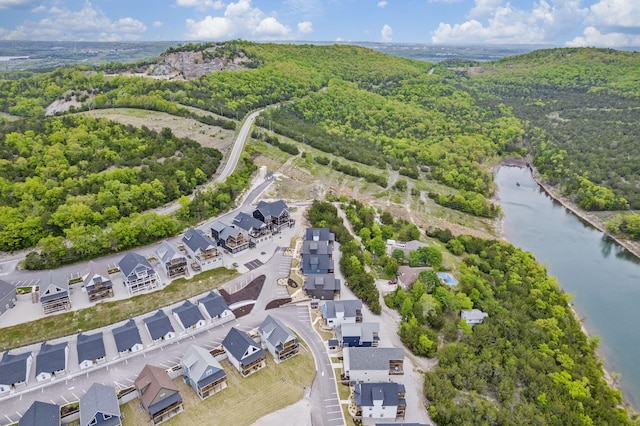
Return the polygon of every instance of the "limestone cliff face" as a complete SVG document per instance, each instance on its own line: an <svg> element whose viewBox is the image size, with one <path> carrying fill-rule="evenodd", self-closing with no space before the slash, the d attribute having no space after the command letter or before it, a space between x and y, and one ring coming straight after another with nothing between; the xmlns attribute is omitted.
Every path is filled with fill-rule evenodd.
<svg viewBox="0 0 640 426"><path fill-rule="evenodd" d="M158 60L157 64L150 66L147 70L147 74L151 76L181 76L186 80L192 80L215 71L219 71L225 69L240 69L245 68L243 65L246 59L242 56L238 57L231 61L226 58L212 58L208 57L201 52L175 52L162 55Z"/></svg>

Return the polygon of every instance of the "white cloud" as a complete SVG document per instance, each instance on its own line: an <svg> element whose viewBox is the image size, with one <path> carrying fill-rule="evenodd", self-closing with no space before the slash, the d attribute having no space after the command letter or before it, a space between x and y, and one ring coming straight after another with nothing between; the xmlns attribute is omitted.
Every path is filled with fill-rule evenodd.
<svg viewBox="0 0 640 426"><path fill-rule="evenodd" d="M239 0L235 3L229 3L226 7L223 16L207 16L199 21L191 19L186 19L186 39L230 39L234 38L265 39L284 39L289 37L291 33L291 28L278 21L275 16L268 16L260 9L252 6L251 0Z"/></svg>
<svg viewBox="0 0 640 426"><path fill-rule="evenodd" d="M586 14L586 9L580 7L581 0L549 0L541 0L528 10L517 9L509 3L502 5L498 0L476 0L476 4L469 14L469 20L459 24L440 23L437 29L432 32L432 42L438 44L501 43L526 44L554 44L562 43L566 38L568 34L575 34ZM486 22L481 22L481 17L487 15Z"/></svg>
<svg viewBox="0 0 640 426"><path fill-rule="evenodd" d="M35 8L31 9L31 12L36 13L40 13L46 11L46 7L43 5L39 5L41 6L33 7Z"/></svg>
<svg viewBox="0 0 640 426"><path fill-rule="evenodd" d="M32 21L24 21L11 30L4 30L0 37L10 40L41 40L108 41L137 40L146 32L147 28L142 22L130 17L126 17L113 21L99 9L94 9L91 3L86 1L80 11L74 11L64 8L52 7L48 12L48 16L36 22Z"/></svg>
<svg viewBox="0 0 640 426"><path fill-rule="evenodd" d="M312 22L308 21L298 22L297 27L298 33L303 34L309 34L313 32L313 27Z"/></svg>
<svg viewBox="0 0 640 426"><path fill-rule="evenodd" d="M381 41L386 43L390 43L392 40L393 31L391 27L386 24L382 27L381 32Z"/></svg>
<svg viewBox="0 0 640 426"><path fill-rule="evenodd" d="M593 4L590 8L590 13L587 19L587 22L594 25L607 27L640 28L640 3L636 0L601 0L597 3Z"/></svg>
<svg viewBox="0 0 640 426"><path fill-rule="evenodd" d="M318 16L322 14L324 10L322 0L285 0L283 9L293 16L305 18Z"/></svg>
<svg viewBox="0 0 640 426"><path fill-rule="evenodd" d="M222 0L176 0L176 5L183 7L192 7L201 10L212 9L217 10L221 9L225 6Z"/></svg>
<svg viewBox="0 0 640 426"><path fill-rule="evenodd" d="M388 1L378 1L377 5L379 8L383 8L387 6L388 5Z"/></svg>
<svg viewBox="0 0 640 426"><path fill-rule="evenodd" d="M31 7L37 0L0 0L0 9L22 9Z"/></svg>
<svg viewBox="0 0 640 426"><path fill-rule="evenodd" d="M572 40L566 43L567 46L572 47L585 47L589 46L594 47L621 47L640 46L640 35L628 34L617 32L608 33L604 34L594 27L588 27L583 32L584 36L580 37L576 37Z"/></svg>
<svg viewBox="0 0 640 426"><path fill-rule="evenodd" d="M159 28L163 26L165 24L161 21L153 21L152 26L152 27L157 28Z"/></svg>

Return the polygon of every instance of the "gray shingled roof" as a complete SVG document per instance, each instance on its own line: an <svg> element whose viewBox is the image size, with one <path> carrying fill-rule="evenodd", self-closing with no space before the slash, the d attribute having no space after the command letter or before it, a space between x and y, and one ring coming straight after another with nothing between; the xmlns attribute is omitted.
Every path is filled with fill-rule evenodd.
<svg viewBox="0 0 640 426"><path fill-rule="evenodd" d="M219 233L219 239L226 241L229 237L233 236L235 239L240 234L241 234L246 238L248 233L244 230L240 228L233 225L226 225Z"/></svg>
<svg viewBox="0 0 640 426"><path fill-rule="evenodd" d="M402 391L404 387L401 385L394 383L359 383L359 382L354 385L354 396L357 406L364 407L373 406L373 400L382 400L382 406L397 406L400 400L398 393Z"/></svg>
<svg viewBox="0 0 640 426"><path fill-rule="evenodd" d="M39 352L36 356L36 376L43 372L52 373L56 371L65 370L66 368L66 361L65 350L68 346L67 342L57 344L53 345L45 343L42 344Z"/></svg>
<svg viewBox="0 0 640 426"><path fill-rule="evenodd" d="M169 318L164 311L160 310L153 315L143 320L146 325L152 339L152 340L156 340L161 338L165 336L168 332L175 332Z"/></svg>
<svg viewBox="0 0 640 426"><path fill-rule="evenodd" d="M251 346L259 347L247 334L240 331L233 326L229 331L222 343L224 348L229 352L242 364L248 364L260 358L265 357L265 352L261 349L244 359L242 358L247 349Z"/></svg>
<svg viewBox="0 0 640 426"><path fill-rule="evenodd" d="M202 387L219 379L226 376L226 374L217 360L206 349L196 345L191 345L187 350L181 360L181 363L185 370L185 375ZM209 369L213 370L211 374L207 375L206 373Z"/></svg>
<svg viewBox="0 0 640 426"><path fill-rule="evenodd" d="M325 241L335 241L335 234L331 233L329 228L307 228L304 240Z"/></svg>
<svg viewBox="0 0 640 426"><path fill-rule="evenodd" d="M80 426L88 426L98 413L113 416L112 418L99 424L107 426L120 425L120 410L115 388L98 383L93 383L84 396L80 398Z"/></svg>
<svg viewBox="0 0 640 426"><path fill-rule="evenodd" d="M10 385L16 383L24 382L27 375L27 359L32 355L31 352L16 355L12 355L7 352L5 352L0 362L0 384Z"/></svg>
<svg viewBox="0 0 640 426"><path fill-rule="evenodd" d="M156 251L156 253L161 261L165 264L176 258L184 258L177 248L167 241L165 239L160 245Z"/></svg>
<svg viewBox="0 0 640 426"><path fill-rule="evenodd" d="M55 273L50 270L47 276L40 284L39 295L39 299L41 302L45 302L68 296L68 281L66 277L59 273ZM52 291L52 294L46 295L47 291Z"/></svg>
<svg viewBox="0 0 640 426"><path fill-rule="evenodd" d="M344 317L346 318L355 317L357 314L357 310L362 310L362 304L361 300L342 300L340 301L327 301L322 307L325 318L336 318L336 312L344 312Z"/></svg>
<svg viewBox="0 0 640 426"><path fill-rule="evenodd" d="M120 270L121 270L125 277L129 277L131 273L138 269L144 270L151 271L150 273L155 272L150 264L146 258L139 254L134 252L127 252L124 256L119 263Z"/></svg>
<svg viewBox="0 0 640 426"><path fill-rule="evenodd" d="M488 313L482 311L477 309L472 309L470 310L462 310L461 313L461 318L465 320L465 321L469 320L470 321L483 321L488 315Z"/></svg>
<svg viewBox="0 0 640 426"><path fill-rule="evenodd" d="M332 272L328 274L312 274L308 276L305 280L303 285L304 289L311 291L315 290L318 286L322 286L322 290L329 290L340 291L340 280L336 278Z"/></svg>
<svg viewBox="0 0 640 426"><path fill-rule="evenodd" d="M328 255L309 254L311 255L304 255L302 259L302 268L304 273L314 270L334 270L334 263L333 259L330 259ZM315 266L315 269L312 269L312 266Z"/></svg>
<svg viewBox="0 0 640 426"><path fill-rule="evenodd" d="M218 316L222 313L229 308L226 302L222 296L212 291L206 296L200 299L198 299L198 303L203 305L207 312L212 318Z"/></svg>
<svg viewBox="0 0 640 426"><path fill-rule="evenodd" d="M205 233L205 232L199 229L189 229L185 234L182 239L183 243L189 247L194 253L199 249L203 251L216 246L216 245Z"/></svg>
<svg viewBox="0 0 640 426"><path fill-rule="evenodd" d="M288 341L296 339L296 336L279 320L269 315L267 316L259 328L261 334L266 337L270 344L275 347L283 344Z"/></svg>
<svg viewBox="0 0 640 426"><path fill-rule="evenodd" d="M360 337L361 342L373 342L375 334L379 333L380 327L379 323L376 322L372 323L349 323L341 324L337 331L337 338L341 340L345 337Z"/></svg>
<svg viewBox="0 0 640 426"><path fill-rule="evenodd" d="M389 361L394 360L404 360L404 349L400 348L361 347L348 347L343 349L345 350L344 359L349 363L345 367L351 371L368 370L389 370Z"/></svg>
<svg viewBox="0 0 640 426"><path fill-rule="evenodd" d="M182 324L186 329L194 325L200 320L204 320L204 316L197 306L187 300L185 303L178 307L173 309L172 312L178 315Z"/></svg>
<svg viewBox="0 0 640 426"><path fill-rule="evenodd" d="M248 232L253 228L254 229L258 230L267 226L261 221L245 213L241 212L233 218L233 224L238 227Z"/></svg>
<svg viewBox="0 0 640 426"><path fill-rule="evenodd" d="M11 284L5 281L0 279L0 300L4 299L8 294L14 294L15 296L16 291L16 287Z"/></svg>
<svg viewBox="0 0 640 426"><path fill-rule="evenodd" d="M323 255L331 255L333 250L332 246L329 245L328 241L315 241L305 240L302 247L301 252L303 256L316 254Z"/></svg>
<svg viewBox="0 0 640 426"><path fill-rule="evenodd" d="M60 408L58 405L39 401L34 401L21 418L18 423L19 426L60 426L61 420Z"/></svg>
<svg viewBox="0 0 640 426"><path fill-rule="evenodd" d="M81 363L86 360L93 360L105 357L105 348L103 340L103 333L99 332L92 335L87 335L80 333L77 338L77 344L78 362Z"/></svg>
<svg viewBox="0 0 640 426"><path fill-rule="evenodd" d="M142 342L138 328L134 320L130 319L127 323L119 327L114 328L112 331L118 352L122 352L130 349L137 344L142 344Z"/></svg>
<svg viewBox="0 0 640 426"><path fill-rule="evenodd" d="M260 212L265 218L274 217L280 217L284 211L288 209L288 206L282 200L279 200L269 203L270 202L260 201L255 209Z"/></svg>
<svg viewBox="0 0 640 426"><path fill-rule="evenodd" d="M95 278L100 278L104 286L111 286L112 284L109 277L108 271L106 265L98 262L90 261L88 267L89 265L89 271L84 280L85 287L89 287L94 286Z"/></svg>

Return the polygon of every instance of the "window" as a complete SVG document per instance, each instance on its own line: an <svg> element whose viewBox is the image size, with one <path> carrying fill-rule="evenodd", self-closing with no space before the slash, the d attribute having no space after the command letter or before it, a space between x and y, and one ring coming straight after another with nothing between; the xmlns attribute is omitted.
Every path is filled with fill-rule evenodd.
<svg viewBox="0 0 640 426"><path fill-rule="evenodd" d="M91 420L90 425L94 425L97 424L97 420L95 417Z"/></svg>
<svg viewBox="0 0 640 426"><path fill-rule="evenodd" d="M206 376L210 376L212 373L213 372L212 369L207 369L206 374Z"/></svg>

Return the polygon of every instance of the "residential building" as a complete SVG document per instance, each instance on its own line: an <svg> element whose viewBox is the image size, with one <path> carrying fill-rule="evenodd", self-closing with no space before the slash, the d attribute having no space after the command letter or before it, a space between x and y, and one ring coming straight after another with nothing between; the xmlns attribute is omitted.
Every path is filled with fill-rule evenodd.
<svg viewBox="0 0 640 426"><path fill-rule="evenodd" d="M488 313L482 311L477 309L473 309L469 310L461 310L461 318L466 321L468 325L472 326L477 324L481 324L488 315Z"/></svg>
<svg viewBox="0 0 640 426"><path fill-rule="evenodd" d="M262 344L262 347L267 349L271 354L276 362L281 362L299 353L299 343L297 337L278 319L270 315L268 315L258 329Z"/></svg>
<svg viewBox="0 0 640 426"><path fill-rule="evenodd" d="M329 241L323 240L322 241L304 240L302 245L301 252L301 256L312 255L327 255L332 259L333 246L329 244Z"/></svg>
<svg viewBox="0 0 640 426"><path fill-rule="evenodd" d="M290 216L290 212L288 206L281 200L277 200L276 202L270 202L260 201L253 213L253 217L266 224L269 229L275 232L277 232L285 226L291 227L296 223Z"/></svg>
<svg viewBox="0 0 640 426"><path fill-rule="evenodd" d="M306 255L302 257L301 268L302 274L306 275L315 274L328 274L334 272L334 261L327 255Z"/></svg>
<svg viewBox="0 0 640 426"><path fill-rule="evenodd" d="M0 316L4 313L9 309L14 307L17 299L15 286L5 281L0 279Z"/></svg>
<svg viewBox="0 0 640 426"><path fill-rule="evenodd" d="M249 237L250 241L252 247L256 246L271 240L273 235L268 226L263 222L245 213L240 213L233 219L233 225L245 231Z"/></svg>
<svg viewBox="0 0 640 426"><path fill-rule="evenodd" d="M90 302L96 302L103 299L109 298L114 296L113 285L106 268L101 264L91 261L89 264L89 272L83 281L83 285L88 296Z"/></svg>
<svg viewBox="0 0 640 426"><path fill-rule="evenodd" d="M35 372L37 381L40 382L65 375L67 371L69 351L68 343L64 342L57 344L47 344L46 342L41 345L40 350L36 356L36 372Z"/></svg>
<svg viewBox="0 0 640 426"><path fill-rule="evenodd" d="M145 411L154 425L159 424L180 413L184 410L182 399L176 386L169 376L166 370L152 365L146 365L136 379L134 385L138 391L142 406Z"/></svg>
<svg viewBox="0 0 640 426"><path fill-rule="evenodd" d="M165 240L159 246L156 252L159 262L167 276L170 279L186 275L187 273L187 258L172 244Z"/></svg>
<svg viewBox="0 0 640 426"><path fill-rule="evenodd" d="M358 347L346 347L343 351L343 378L351 382L378 383L390 382L401 383L404 381L404 348Z"/></svg>
<svg viewBox="0 0 640 426"><path fill-rule="evenodd" d="M68 281L66 277L58 273L54 274L54 271L49 271L47 277L40 283L39 298L41 305L45 314L71 309L71 305L69 295L69 290Z"/></svg>
<svg viewBox="0 0 640 426"><path fill-rule="evenodd" d="M227 387L227 377L219 362L213 357L209 351L199 346L191 345L185 353L181 361L184 373L184 381L191 386L201 399L205 399Z"/></svg>
<svg viewBox="0 0 640 426"><path fill-rule="evenodd" d="M175 338L176 334L169 318L164 311L160 310L153 315L142 320L153 342L155 343L168 340Z"/></svg>
<svg viewBox="0 0 640 426"><path fill-rule="evenodd" d="M330 274L312 274L307 276L302 287L308 296L314 299L325 300L333 300L339 296L341 288L341 281L332 273Z"/></svg>
<svg viewBox="0 0 640 426"><path fill-rule="evenodd" d="M123 275L123 281L130 294L132 295L158 288L159 284L159 277L146 258L134 252L129 252L119 261L119 267Z"/></svg>
<svg viewBox="0 0 640 426"><path fill-rule="evenodd" d="M203 327L206 323L204 316L198 307L191 302L187 300L180 306L172 310L173 316L183 328L186 331L191 331Z"/></svg>
<svg viewBox="0 0 640 426"><path fill-rule="evenodd" d="M0 361L0 394L6 393L13 389L26 387L29 377L33 357L31 352L24 353L16 355L9 354L9 352L5 352Z"/></svg>
<svg viewBox="0 0 640 426"><path fill-rule="evenodd" d="M78 334L77 341L77 352L80 369L84 369L106 362L106 355L102 332L99 332L92 335Z"/></svg>
<svg viewBox="0 0 640 426"><path fill-rule="evenodd" d="M304 240L311 241L327 241L331 246L335 240L335 233L330 232L329 228L307 228L305 234Z"/></svg>
<svg viewBox="0 0 640 426"><path fill-rule="evenodd" d="M355 417L361 419L364 424L374 424L380 420L391 421L404 419L406 411L405 389L403 385L395 383L355 383L354 388L353 397L356 408Z"/></svg>
<svg viewBox="0 0 640 426"><path fill-rule="evenodd" d="M377 347L379 343L379 331L380 327L379 323L362 323L344 323L339 325L336 330L336 336L341 346L346 347Z"/></svg>
<svg viewBox="0 0 640 426"><path fill-rule="evenodd" d="M333 327L346 323L353 323L362 322L362 304L361 300L345 300L341 301L326 301L322 306L322 313L323 319L326 325Z"/></svg>
<svg viewBox="0 0 640 426"><path fill-rule="evenodd" d="M121 326L112 329L112 331L118 352L122 356L142 350L143 348L142 340L137 326L134 320L131 319Z"/></svg>
<svg viewBox="0 0 640 426"><path fill-rule="evenodd" d="M194 260L192 267L197 271L207 271L223 265L223 260L222 253L217 247L216 243L212 240L201 230L192 228L186 232L182 239L186 251L190 259Z"/></svg>
<svg viewBox="0 0 640 426"><path fill-rule="evenodd" d="M231 364L244 376L251 374L266 366L266 355L263 349L252 339L246 334L233 327L232 327L224 339L222 344L225 351Z"/></svg>
<svg viewBox="0 0 640 426"><path fill-rule="evenodd" d="M246 231L236 226L227 224L218 220L211 227L212 238L217 242L217 245L222 247L231 254L234 254L249 248L250 246L250 239Z"/></svg>
<svg viewBox="0 0 640 426"><path fill-rule="evenodd" d="M80 421L79 426L121 426L121 416L118 399L114 388L100 383L93 383L79 401L80 411Z"/></svg>
<svg viewBox="0 0 640 426"><path fill-rule="evenodd" d="M228 306L223 297L216 291L211 291L208 295L198 300L198 305L207 318L209 320L213 323L219 323L221 324L236 318L233 312Z"/></svg>
<svg viewBox="0 0 640 426"><path fill-rule="evenodd" d="M20 419L17 426L61 426L61 414L59 405L38 401L34 401Z"/></svg>

